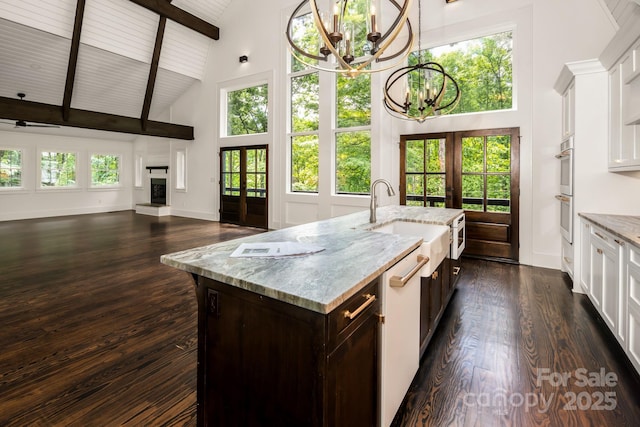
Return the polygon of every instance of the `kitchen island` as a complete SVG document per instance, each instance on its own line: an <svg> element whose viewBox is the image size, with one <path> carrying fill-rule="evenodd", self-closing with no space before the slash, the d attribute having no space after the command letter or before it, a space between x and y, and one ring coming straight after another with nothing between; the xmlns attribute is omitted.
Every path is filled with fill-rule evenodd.
<svg viewBox="0 0 640 427"><path fill-rule="evenodd" d="M379 371L380 279L384 272L422 245L421 237L371 232L370 229L399 220L449 226L462 210L391 206L378 209L378 221L373 225L368 223L369 211L361 212L162 256L161 263L192 273L195 282L198 306L198 425L303 425L307 426L378 425ZM243 243L262 243L266 242L296 242L318 246L323 250L309 255L272 258L234 258L229 256Z"/></svg>

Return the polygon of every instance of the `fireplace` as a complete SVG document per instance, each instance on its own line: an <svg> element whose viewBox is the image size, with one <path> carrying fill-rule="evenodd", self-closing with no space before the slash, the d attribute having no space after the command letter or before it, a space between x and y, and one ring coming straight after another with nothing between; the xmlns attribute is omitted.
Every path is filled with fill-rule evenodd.
<svg viewBox="0 0 640 427"><path fill-rule="evenodd" d="M167 180L164 178L151 178L150 197L150 203L153 205L166 205L167 200L166 197L166 192Z"/></svg>

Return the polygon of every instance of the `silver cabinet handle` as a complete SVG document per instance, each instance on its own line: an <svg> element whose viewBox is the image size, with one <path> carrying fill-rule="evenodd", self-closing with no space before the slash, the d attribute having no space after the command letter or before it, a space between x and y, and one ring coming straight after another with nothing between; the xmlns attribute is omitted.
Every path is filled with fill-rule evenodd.
<svg viewBox="0 0 640 427"><path fill-rule="evenodd" d="M604 236L597 232L594 232L595 235L606 241L608 241L608 239Z"/></svg>
<svg viewBox="0 0 640 427"><path fill-rule="evenodd" d="M344 312L344 317L349 319L352 320L355 318L370 305L376 300L376 295L368 294L362 296L367 299L366 300L362 305L352 312L348 310Z"/></svg>
<svg viewBox="0 0 640 427"><path fill-rule="evenodd" d="M555 158L560 159L567 157L570 153L571 152L567 149L556 155L555 154Z"/></svg>
<svg viewBox="0 0 640 427"><path fill-rule="evenodd" d="M418 255L417 259L419 263L411 269L411 271L404 276L392 276L389 281L391 287L404 287L409 280L429 261L429 257L422 255Z"/></svg>

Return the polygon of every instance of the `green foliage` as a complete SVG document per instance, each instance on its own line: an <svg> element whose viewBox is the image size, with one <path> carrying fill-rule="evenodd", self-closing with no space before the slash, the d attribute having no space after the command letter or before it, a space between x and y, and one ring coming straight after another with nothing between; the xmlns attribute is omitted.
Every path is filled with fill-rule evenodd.
<svg viewBox="0 0 640 427"><path fill-rule="evenodd" d="M356 132L344 132L336 134L336 193L368 194L370 185L371 156L370 155L370 131L358 131Z"/></svg>
<svg viewBox="0 0 640 427"><path fill-rule="evenodd" d="M460 43L459 47L454 49L437 48L428 50L422 52L422 61L435 61L443 66L446 72L452 76L458 84L462 95L459 103L456 109L449 114L455 114L508 109L512 108L512 32L505 32ZM418 64L419 53L415 52L409 56L409 65ZM449 86L445 102L453 96Z"/></svg>
<svg viewBox="0 0 640 427"><path fill-rule="evenodd" d="M106 186L119 184L120 157L116 155L97 155L95 154L91 156L91 168L92 186Z"/></svg>
<svg viewBox="0 0 640 427"><path fill-rule="evenodd" d="M46 187L71 187L76 185L76 153L41 152L41 186Z"/></svg>
<svg viewBox="0 0 640 427"><path fill-rule="evenodd" d="M358 126L365 126L371 124L371 79L369 74L361 74L356 77L350 77L343 75L338 75L336 79L336 121L337 127L342 128Z"/></svg>
<svg viewBox="0 0 640 427"><path fill-rule="evenodd" d="M250 87L235 91L228 92L227 97L227 136L263 133L267 133L268 115L268 85L266 84Z"/></svg>
<svg viewBox="0 0 640 427"><path fill-rule="evenodd" d="M291 142L292 146L291 167L291 191L298 192L318 192L319 143L317 135L313 135L293 136Z"/></svg>
<svg viewBox="0 0 640 427"><path fill-rule="evenodd" d="M302 75L291 79L291 128L292 132L317 131L319 124L319 76L318 72Z"/></svg>
<svg viewBox="0 0 640 427"><path fill-rule="evenodd" d="M18 150L0 150L0 187L21 187L22 183L22 152Z"/></svg>

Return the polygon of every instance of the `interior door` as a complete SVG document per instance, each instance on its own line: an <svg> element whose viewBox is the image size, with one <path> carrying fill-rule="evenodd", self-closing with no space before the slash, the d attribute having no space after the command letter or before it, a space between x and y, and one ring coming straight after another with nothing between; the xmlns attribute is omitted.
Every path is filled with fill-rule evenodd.
<svg viewBox="0 0 640 427"><path fill-rule="evenodd" d="M402 204L418 206L456 208L465 210L466 220L466 247L463 255L467 255L518 261L519 254L519 128L496 129L410 135L401 135L400 150L400 199Z"/></svg>
<svg viewBox="0 0 640 427"><path fill-rule="evenodd" d="M266 144L261 146L229 147L222 148L220 154L221 169L220 187L220 221L237 224L264 228L268 228L268 152Z"/></svg>

